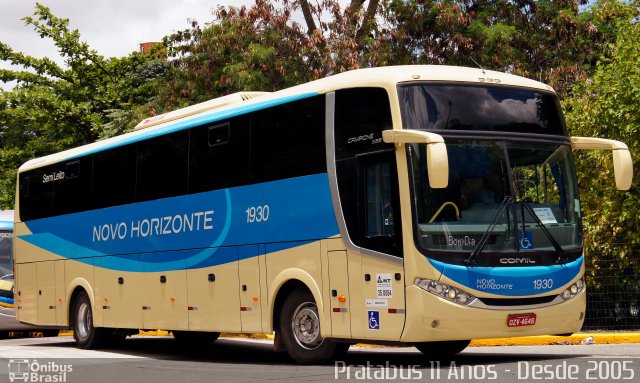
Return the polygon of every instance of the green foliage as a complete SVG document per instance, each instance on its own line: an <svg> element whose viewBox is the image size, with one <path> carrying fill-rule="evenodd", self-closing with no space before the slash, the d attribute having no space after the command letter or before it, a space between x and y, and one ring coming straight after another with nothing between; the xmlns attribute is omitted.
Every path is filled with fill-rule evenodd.
<svg viewBox="0 0 640 383"><path fill-rule="evenodd" d="M394 30L394 47L397 51L397 57L404 57L405 63L424 63L475 66L474 60L485 68L508 72L534 78L548 83L564 95L575 81L586 78L608 41L614 40L617 30L610 28L612 24L625 23L638 14L637 4L613 0L601 0L587 8L585 0L537 0L524 0L520 1L500 0L490 2L450 0L393 0L390 4L392 25Z"/></svg>
<svg viewBox="0 0 640 383"><path fill-rule="evenodd" d="M79 31L70 29L68 20L56 17L44 6L37 4L34 16L24 18L26 25L31 26L40 37L52 40L64 62L64 67L49 58L35 58L15 51L5 43L0 42L0 59L21 68L16 70L0 69L0 81L18 81L13 90L0 92L0 208L10 208L13 204L17 168L28 159L88 143L100 138L122 133L136 124L131 107L149 102L154 94L153 81L163 76L169 69L165 60L135 53L123 58L104 58L82 41Z"/></svg>
<svg viewBox="0 0 640 383"><path fill-rule="evenodd" d="M598 254L602 258L614 258L619 259L611 266L619 269L619 275L626 276L625 283L636 283L640 268L640 194L638 188L638 171L640 164L640 117L640 64L640 24L636 23L621 24L616 32L618 39L609 45L607 56L602 57L593 76L577 85L573 92L574 96L564 100L563 105L572 135L603 137L620 140L626 143L631 150L635 171L634 181L630 190L626 192L615 191L611 154L597 152L579 153L577 162L585 221L586 248L587 254Z"/></svg>

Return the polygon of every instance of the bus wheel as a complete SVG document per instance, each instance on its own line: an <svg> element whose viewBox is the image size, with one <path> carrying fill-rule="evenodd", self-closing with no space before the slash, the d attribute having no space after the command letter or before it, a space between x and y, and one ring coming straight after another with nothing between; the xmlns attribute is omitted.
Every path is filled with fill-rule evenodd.
<svg viewBox="0 0 640 383"><path fill-rule="evenodd" d="M93 318L90 300L86 292L81 292L77 297L75 301L74 312L74 319L73 323L74 337L76 343L79 348L88 349L98 348L104 345L108 339L110 334L108 329L94 327Z"/></svg>
<svg viewBox="0 0 640 383"><path fill-rule="evenodd" d="M217 340L220 334L219 332L207 332L185 331L172 331L173 336L176 341L180 344L185 345L206 345L212 343Z"/></svg>
<svg viewBox="0 0 640 383"><path fill-rule="evenodd" d="M454 355L459 353L465 349L469 345L471 341L469 340L458 340L456 341L442 341L428 342L416 343L415 347L424 354L429 356L436 357L446 357Z"/></svg>
<svg viewBox="0 0 640 383"><path fill-rule="evenodd" d="M320 332L320 323L317 306L310 292L302 290L294 290L287 298L283 306L280 317L279 329L283 343L288 354L297 362L303 364L319 364L329 361L336 355L345 353L350 344L342 343L337 343L321 337Z"/></svg>

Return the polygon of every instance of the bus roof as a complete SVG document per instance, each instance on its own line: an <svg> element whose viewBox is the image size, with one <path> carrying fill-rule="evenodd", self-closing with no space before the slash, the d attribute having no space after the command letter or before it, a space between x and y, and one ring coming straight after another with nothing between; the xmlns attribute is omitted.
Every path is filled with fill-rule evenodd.
<svg viewBox="0 0 640 383"><path fill-rule="evenodd" d="M206 123L214 122L288 102L345 88L362 87L394 87L397 83L416 81L438 81L483 84L495 84L524 87L553 92L551 87L543 83L518 76L476 68L432 65L409 65L405 66L393 66L353 70L275 92L262 94L256 97L249 97L238 102L224 103L214 109L203 107L202 112L192 113L198 109L197 105L170 112L171 118L163 122L125 134L28 161L20 167L19 172L25 171L60 162L72 160L84 156L158 136L186 129ZM201 104L212 103L215 99Z"/></svg>

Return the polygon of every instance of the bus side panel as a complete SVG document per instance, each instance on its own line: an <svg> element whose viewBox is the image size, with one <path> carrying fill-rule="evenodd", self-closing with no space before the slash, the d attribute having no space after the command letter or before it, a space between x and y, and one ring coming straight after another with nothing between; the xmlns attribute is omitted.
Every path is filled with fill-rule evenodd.
<svg viewBox="0 0 640 383"><path fill-rule="evenodd" d="M328 251L328 257L329 279L328 281L331 292L329 300L331 311L331 336L338 338L351 338L351 312L349 308L351 304L351 296L349 292L349 275L347 259L347 253L344 249L339 251Z"/></svg>
<svg viewBox="0 0 640 383"><path fill-rule="evenodd" d="M242 332L262 332L261 304L260 301L261 289L259 260L260 246L255 245L253 246L243 246L238 249L239 263L240 303L240 308Z"/></svg>
<svg viewBox="0 0 640 383"><path fill-rule="evenodd" d="M189 330L196 331L241 332L240 316L238 264L235 260L220 265L202 268L187 269ZM236 247L218 249L218 252L234 253L229 258L237 259ZM197 251L187 251L187 259L190 259L190 252L196 253Z"/></svg>
<svg viewBox="0 0 640 383"><path fill-rule="evenodd" d="M127 328L138 329L142 328L142 296L138 281L141 277L141 273L133 271L126 271L111 270L102 266L118 261L116 257L101 257L95 259L95 283L96 311L102 313L103 322L101 326L116 328ZM141 255L130 255L125 258L133 261L142 257Z"/></svg>
<svg viewBox="0 0 640 383"><path fill-rule="evenodd" d="M267 289L269 296L269 304L272 312L275 299L280 287L290 280L297 280L305 284L316 298L321 322L321 331L323 336L326 336L324 324L330 321L330 317L325 314L321 292L323 288L321 257L321 248L320 241L310 243L300 242L294 248L292 243L287 244L288 249L282 250L283 245L277 244L266 244ZM268 318L272 326L272 318Z"/></svg>
<svg viewBox="0 0 640 383"><path fill-rule="evenodd" d="M38 303L37 298L37 263L26 263L24 264L16 264L16 269L15 302L18 309L16 312L17 314L17 319L22 322L36 324L38 319L37 314Z"/></svg>
<svg viewBox="0 0 640 383"><path fill-rule="evenodd" d="M65 272L65 260L59 260L54 262L55 273L55 277L56 317L56 325L66 326L68 323L68 311L66 310L67 304L65 293Z"/></svg>
<svg viewBox="0 0 640 383"><path fill-rule="evenodd" d="M167 255L174 259L179 259L177 269L169 271L147 272L142 273L140 277L136 279L138 291L143 292L143 304L142 308L144 329L188 330L187 291L187 280L186 263L183 251L181 256L175 256L177 252L159 253L152 253L143 255L144 264L151 264L157 258Z"/></svg>
<svg viewBox="0 0 640 383"><path fill-rule="evenodd" d="M93 258L81 259L81 262L73 260L64 260L64 271L68 312L73 316L73 304L75 303L70 301L71 296L75 289L79 288L86 291L87 294L92 301L93 309L94 323L100 327L103 321L101 310L96 310L95 304L94 289L94 275Z"/></svg>
<svg viewBox="0 0 640 383"><path fill-rule="evenodd" d="M36 274L37 278L36 282L37 290L37 322L41 325L56 325L56 309L55 286L55 268L54 261L36 262Z"/></svg>

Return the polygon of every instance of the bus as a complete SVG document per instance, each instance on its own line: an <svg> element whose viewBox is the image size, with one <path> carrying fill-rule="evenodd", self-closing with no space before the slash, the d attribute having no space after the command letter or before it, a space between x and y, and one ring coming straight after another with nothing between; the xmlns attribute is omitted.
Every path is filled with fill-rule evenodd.
<svg viewBox="0 0 640 383"><path fill-rule="evenodd" d="M275 333L275 349L286 351L298 363L319 363L341 356L354 342L415 346L426 354L456 354L476 338L576 333L582 326L586 308L581 210L572 151L590 149L612 151L616 188L629 189L633 174L628 146L618 141L569 136L554 89L544 84L517 76L480 69L445 66L394 66L350 71L272 93L248 92L234 94L143 120L133 132L29 161L19 168L16 200L15 249L18 318L22 322L73 328L77 346L89 349L142 329L170 329L178 342L213 342L221 332Z"/></svg>
<svg viewBox="0 0 640 383"><path fill-rule="evenodd" d="M14 300L13 248L13 242L14 210L0 210L0 339L4 339L9 337L10 333L17 334L34 333L39 332L45 337L58 336L58 329L39 328L21 323L16 320Z"/></svg>

